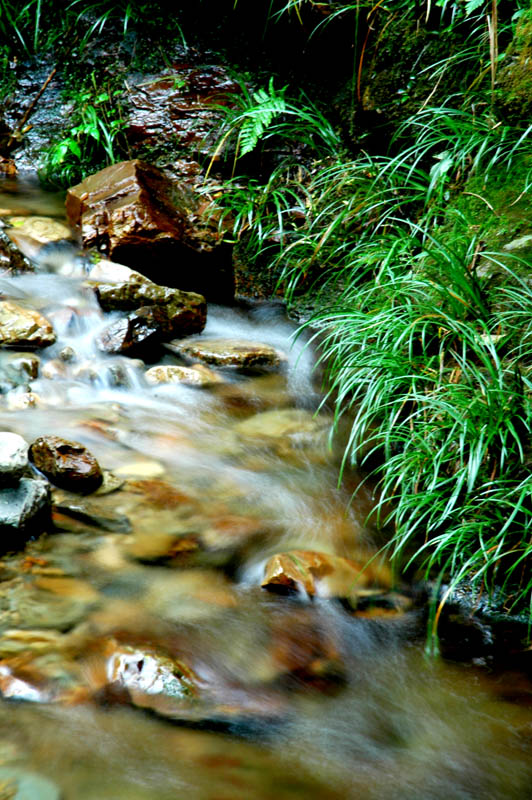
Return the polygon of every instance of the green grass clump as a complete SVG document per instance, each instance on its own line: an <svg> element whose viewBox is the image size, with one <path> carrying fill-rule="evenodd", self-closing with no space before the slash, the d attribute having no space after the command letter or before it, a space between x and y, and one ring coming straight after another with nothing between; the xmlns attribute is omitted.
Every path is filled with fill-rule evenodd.
<svg viewBox="0 0 532 800"><path fill-rule="evenodd" d="M249 262L263 262L275 271L289 303L297 305L301 296L310 292L315 308L306 324L318 346L325 377L325 403L333 403L337 425L346 418L351 423L342 466L358 465L374 482L377 501L373 519L391 532L387 549L401 567L446 580L452 587L463 581L490 590L503 587L508 608L532 607L532 477L530 473L530 440L532 425L532 291L522 275L527 266L510 256L487 252L480 234L456 205L461 192L478 180L476 199L489 210L491 204L482 195L483 187L499 182L518 164L520 184L513 187L515 198L528 191L532 150L532 128L507 126L495 117L489 102L482 112L449 105L425 108L400 126L391 144L391 155L346 157L333 148L298 167L291 160L279 166L266 183L238 176L224 185L217 206L226 234L245 245Z"/></svg>

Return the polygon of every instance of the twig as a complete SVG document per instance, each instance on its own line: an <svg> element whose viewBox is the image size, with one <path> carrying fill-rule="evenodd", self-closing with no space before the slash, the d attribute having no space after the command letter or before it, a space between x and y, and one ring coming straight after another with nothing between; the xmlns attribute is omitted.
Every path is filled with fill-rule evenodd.
<svg viewBox="0 0 532 800"><path fill-rule="evenodd" d="M52 69L52 70L20 120L8 139L7 148L8 150L14 141L20 138L20 134L23 128L33 111L37 103L42 95L57 72L57 66Z"/></svg>

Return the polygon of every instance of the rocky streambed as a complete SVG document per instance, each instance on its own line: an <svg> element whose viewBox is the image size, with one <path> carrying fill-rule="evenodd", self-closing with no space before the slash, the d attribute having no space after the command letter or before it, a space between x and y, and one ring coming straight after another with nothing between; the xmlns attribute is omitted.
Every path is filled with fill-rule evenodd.
<svg viewBox="0 0 532 800"><path fill-rule="evenodd" d="M276 305L217 305L202 296L213 262L195 273L197 251L174 246L158 211L126 231L115 200L112 225L82 191L76 214L91 213L90 232L104 257L94 263L77 250L60 204L43 214L44 197L9 180L0 188L6 268L0 278L0 797L99 800L190 797L208 800L324 798L529 798L532 783L530 651L508 638L504 660L493 661L492 633L473 621L448 618L441 645L455 661L430 662L423 657L427 620L424 598L412 587L397 584L387 564L376 555L365 521L373 500L363 487L353 504L347 503L358 476L344 489L337 489L339 455L330 444L331 421L313 378L313 353ZM187 281L162 281L189 251L196 253L186 268ZM129 166L120 185L129 187L139 168Z"/></svg>

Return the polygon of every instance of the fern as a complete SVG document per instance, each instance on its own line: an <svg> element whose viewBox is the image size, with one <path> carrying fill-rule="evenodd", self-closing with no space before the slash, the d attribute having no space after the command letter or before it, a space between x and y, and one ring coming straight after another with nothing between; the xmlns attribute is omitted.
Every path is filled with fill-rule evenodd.
<svg viewBox="0 0 532 800"><path fill-rule="evenodd" d="M273 86L273 78L270 78L268 90L262 89L253 92L252 97L254 103L239 116L241 126L238 137L238 152L242 156L253 151L262 138L265 131L271 124L275 118L287 111L284 95L286 86L277 92Z"/></svg>

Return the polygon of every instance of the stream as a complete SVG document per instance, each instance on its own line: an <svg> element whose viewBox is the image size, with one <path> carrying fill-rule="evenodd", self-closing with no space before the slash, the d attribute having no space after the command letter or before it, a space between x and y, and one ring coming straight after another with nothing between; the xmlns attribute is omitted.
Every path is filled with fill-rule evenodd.
<svg viewBox="0 0 532 800"><path fill-rule="evenodd" d="M42 435L56 435L85 444L109 476L103 490L85 497L54 489L54 530L0 560L0 800L172 800L178 796L200 800L334 800L363 797L367 800L524 800L532 797L532 687L524 672L490 672L486 665L426 659L424 614L404 591L391 592L389 566L375 567L382 590L359 592L357 604L337 599L334 585L320 597L262 589L265 562L278 552L310 550L366 562L374 551L365 521L373 498L366 487L349 503L356 475L340 490L336 484L342 453L330 445L331 418L321 402L312 349L277 305L209 306L204 339L234 338L271 345L285 356L280 371L219 370L221 382L203 390L178 384L150 385L144 377L145 366L131 358L103 355L94 344L98 333L119 313L104 314L75 259L61 274L37 263L36 273L0 277L1 297L41 312L55 327L57 343L39 352L39 376L0 397L0 430L21 434L30 443ZM43 193L34 183L11 180L0 186L0 215L43 215L64 220L63 197ZM178 356L167 350L156 363L179 364ZM0 369L13 357L13 351L0 351Z"/></svg>

